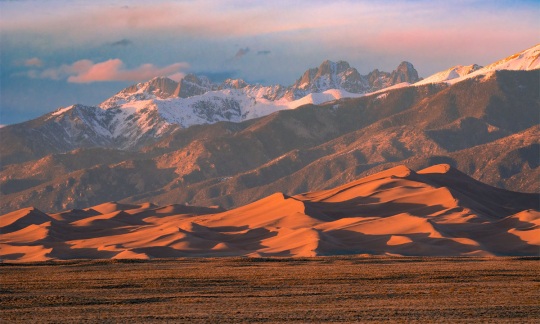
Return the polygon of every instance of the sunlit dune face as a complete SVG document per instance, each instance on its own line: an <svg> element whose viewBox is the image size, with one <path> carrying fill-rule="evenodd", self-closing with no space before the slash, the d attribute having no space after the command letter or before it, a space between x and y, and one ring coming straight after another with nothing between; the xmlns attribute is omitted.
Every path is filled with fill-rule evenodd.
<svg viewBox="0 0 540 324"><path fill-rule="evenodd" d="M1 216L3 234L0 240L0 253L5 260L20 262L78 258L120 258L141 259L190 256L272 256L309 257L321 255L352 254L446 256L536 254L540 243L540 212L518 206L512 208L500 204L500 200L525 198L527 194L511 193L479 183L447 165L437 165L417 172L402 166L372 175L333 189L309 193L291 197L278 193L244 206L228 211L217 209L177 205L162 207L147 203L138 205L107 203L83 210L76 210L50 216L34 209L25 209ZM533 197L529 195L531 206L535 204Z"/></svg>

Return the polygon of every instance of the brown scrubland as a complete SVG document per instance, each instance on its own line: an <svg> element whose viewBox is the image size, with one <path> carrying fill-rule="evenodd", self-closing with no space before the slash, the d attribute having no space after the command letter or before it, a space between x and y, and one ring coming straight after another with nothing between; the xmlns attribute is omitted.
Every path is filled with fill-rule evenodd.
<svg viewBox="0 0 540 324"><path fill-rule="evenodd" d="M429 258L407 257L403 258L349 256L345 257L286 258L191 258L144 261L140 260L80 260L24 264L1 264L0 320L4 322L201 322L235 323L240 322L388 322L502 322L537 323L540 318L540 270L538 257L502 258Z"/></svg>

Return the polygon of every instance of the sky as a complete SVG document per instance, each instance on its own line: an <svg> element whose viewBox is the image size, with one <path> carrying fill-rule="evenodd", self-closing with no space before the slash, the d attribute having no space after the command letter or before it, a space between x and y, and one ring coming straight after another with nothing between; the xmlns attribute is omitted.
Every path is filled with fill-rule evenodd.
<svg viewBox="0 0 540 324"><path fill-rule="evenodd" d="M126 1L34 0L0 1L0 125L19 123L71 104L96 105L128 86L158 76L166 76L178 80L188 73L208 76L213 81L220 82L228 78L240 78L252 83L292 85L308 68L319 66L326 59L347 61L363 75L375 69L391 72L403 61L411 62L423 78L456 65L487 64L540 43L540 1L506 1L494 0L330 1L326 0L296 1L275 0L267 1L228 0L172 1Z"/></svg>

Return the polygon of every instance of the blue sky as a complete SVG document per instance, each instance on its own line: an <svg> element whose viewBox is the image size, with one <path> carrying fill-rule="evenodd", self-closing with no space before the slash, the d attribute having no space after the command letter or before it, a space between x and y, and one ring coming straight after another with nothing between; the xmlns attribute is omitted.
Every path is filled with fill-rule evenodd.
<svg viewBox="0 0 540 324"><path fill-rule="evenodd" d="M31 119L61 107L76 103L95 105L127 86L160 75L170 76L177 79L188 73L204 74L218 81L231 77L264 84L291 84L308 68L318 66L323 60L346 60L364 75L375 69L391 71L403 60L411 61L423 77L455 65L486 64L540 43L540 5L538 1L286 1L128 1L26 0L22 1L0 1L0 124L11 124Z"/></svg>

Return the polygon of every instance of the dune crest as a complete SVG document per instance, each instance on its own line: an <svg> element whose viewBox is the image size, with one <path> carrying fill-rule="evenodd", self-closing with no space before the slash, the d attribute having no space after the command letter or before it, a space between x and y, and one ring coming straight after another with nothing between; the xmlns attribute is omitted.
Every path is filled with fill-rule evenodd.
<svg viewBox="0 0 540 324"><path fill-rule="evenodd" d="M416 172L402 165L332 189L289 196L278 193L229 211L218 208L173 205L161 207L151 204L126 204L111 202L81 210L75 210L49 215L33 208L27 208L0 216L0 259L9 262L22 262L87 258L145 259L169 257L264 256L303 257L346 254L434 256L540 255L540 195L517 193L491 187L473 179L447 165L436 165Z"/></svg>

